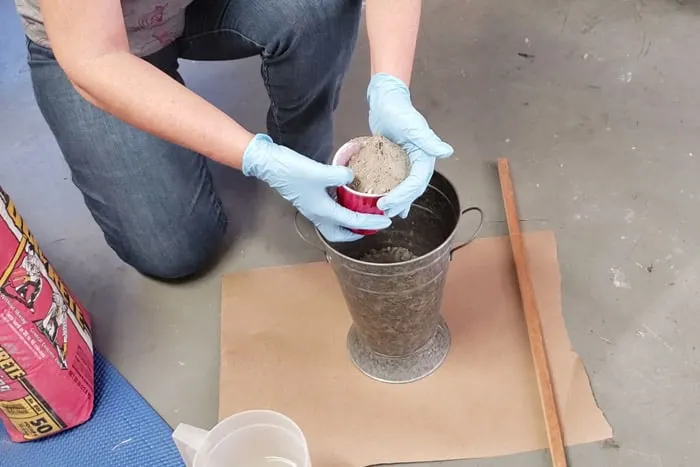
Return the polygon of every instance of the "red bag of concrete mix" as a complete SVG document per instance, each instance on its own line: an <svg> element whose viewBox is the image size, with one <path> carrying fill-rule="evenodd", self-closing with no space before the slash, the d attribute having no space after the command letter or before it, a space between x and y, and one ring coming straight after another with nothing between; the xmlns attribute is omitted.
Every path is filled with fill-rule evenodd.
<svg viewBox="0 0 700 467"><path fill-rule="evenodd" d="M90 418L93 408L94 369L90 319L87 313L63 283L40 249L7 194L0 187L0 419L13 441L20 442L38 439L81 424Z"/></svg>

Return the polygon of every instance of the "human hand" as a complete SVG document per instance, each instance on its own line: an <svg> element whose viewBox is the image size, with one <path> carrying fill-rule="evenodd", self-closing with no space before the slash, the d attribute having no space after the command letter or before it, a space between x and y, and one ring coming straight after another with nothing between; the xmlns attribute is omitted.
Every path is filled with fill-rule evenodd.
<svg viewBox="0 0 700 467"><path fill-rule="evenodd" d="M379 200L377 206L389 217L399 216L403 218L407 217L412 203L424 193L432 176L437 158L445 158L453 155L453 148L438 137L430 128L426 120L412 105L409 89L401 80L388 74L379 73L372 76L367 91L367 98L369 106L369 124L373 135L381 135L402 146L408 153L411 164L409 176L393 190Z"/></svg>
<svg viewBox="0 0 700 467"><path fill-rule="evenodd" d="M349 184L354 176L351 170L346 167L326 165L312 160L286 147L275 144L268 135L257 134L244 151L242 168L244 175L258 178L273 188L285 199L293 204L299 212L312 222L329 242L341 242L358 240L363 236L353 233L348 229L369 230L383 229L392 224L388 216L357 213L340 206L328 193L327 188Z"/></svg>

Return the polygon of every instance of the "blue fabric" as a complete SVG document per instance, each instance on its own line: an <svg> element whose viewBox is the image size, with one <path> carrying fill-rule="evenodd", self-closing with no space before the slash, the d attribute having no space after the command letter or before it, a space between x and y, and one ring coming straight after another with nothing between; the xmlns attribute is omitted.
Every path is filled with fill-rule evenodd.
<svg viewBox="0 0 700 467"><path fill-rule="evenodd" d="M0 427L0 467L100 467L104 466L125 467L137 466L180 467L184 464L171 438L172 429L104 357L96 353L95 360L95 407L92 418L84 424L73 429L45 439L24 443L12 443L4 429Z"/></svg>

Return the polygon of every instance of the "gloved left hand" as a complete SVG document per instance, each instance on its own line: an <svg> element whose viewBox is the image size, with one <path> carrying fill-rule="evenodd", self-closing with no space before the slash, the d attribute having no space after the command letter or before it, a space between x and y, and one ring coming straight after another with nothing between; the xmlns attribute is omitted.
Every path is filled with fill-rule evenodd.
<svg viewBox="0 0 700 467"><path fill-rule="evenodd" d="M411 169L408 177L393 190L379 200L377 206L389 217L400 216L406 218L412 203L424 193L432 176L437 158L445 158L453 155L453 148L438 137L430 128L425 118L413 107L409 90L405 83L396 77L383 73L372 75L367 92L367 98L369 106L369 121L370 129L374 135L381 135L400 145L408 152L411 163Z"/></svg>
<svg viewBox="0 0 700 467"><path fill-rule="evenodd" d="M326 165L312 160L288 148L274 143L268 135L258 134L249 143L243 155L242 171L247 176L253 176L266 183L273 188L285 199L293 204L301 214L311 221L328 241L335 242L355 241L362 237L350 230L372 230L388 228L392 223L388 216L353 212L339 205L327 192L327 187L336 187L350 183L353 179L353 173L348 167Z"/></svg>

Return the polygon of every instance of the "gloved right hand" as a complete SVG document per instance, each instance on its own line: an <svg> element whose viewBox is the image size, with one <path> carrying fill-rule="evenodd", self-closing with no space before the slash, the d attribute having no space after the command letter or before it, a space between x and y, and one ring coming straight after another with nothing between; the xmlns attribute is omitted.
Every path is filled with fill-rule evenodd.
<svg viewBox="0 0 700 467"><path fill-rule="evenodd" d="M328 193L327 188L340 186L351 182L354 176L351 170L345 167L326 165L312 160L288 148L274 143L268 135L257 134L246 148L243 157L242 170L244 175L258 178L280 193L283 198L290 202L308 219L316 226L321 234L330 242L342 242L358 240L363 236L353 233L348 229L369 230L377 230L387 228L392 222L387 216L357 213L340 206Z"/></svg>

